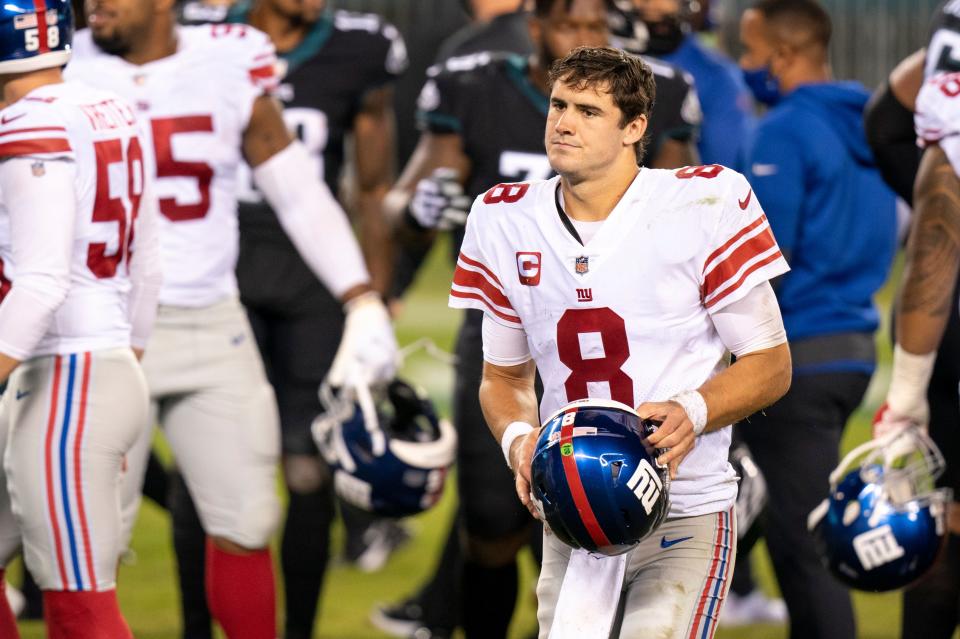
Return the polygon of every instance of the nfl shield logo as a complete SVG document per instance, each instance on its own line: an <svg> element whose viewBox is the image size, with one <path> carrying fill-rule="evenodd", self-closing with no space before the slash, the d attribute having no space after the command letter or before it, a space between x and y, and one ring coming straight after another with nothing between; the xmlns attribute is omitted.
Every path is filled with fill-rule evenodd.
<svg viewBox="0 0 960 639"><path fill-rule="evenodd" d="M589 256L581 256L575 258L575 272L580 275L588 273L589 269Z"/></svg>

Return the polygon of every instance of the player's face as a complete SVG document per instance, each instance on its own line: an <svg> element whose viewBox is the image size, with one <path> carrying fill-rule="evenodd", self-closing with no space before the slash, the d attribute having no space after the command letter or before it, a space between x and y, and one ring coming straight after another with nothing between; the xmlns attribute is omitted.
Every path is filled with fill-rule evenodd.
<svg viewBox="0 0 960 639"><path fill-rule="evenodd" d="M646 118L641 117L621 129L620 122L622 113L615 103L612 95L601 87L587 87L582 90L566 85L561 79L553 84L545 133L545 146L551 166L558 174L575 181L594 178L603 174L627 153L635 161L631 147L641 138L646 128Z"/></svg>
<svg viewBox="0 0 960 639"><path fill-rule="evenodd" d="M743 46L743 51L739 60L739 64L743 69L754 70L769 66L775 53L775 48L768 35L768 29L762 14L758 10L750 9L743 14L740 25L740 39Z"/></svg>
<svg viewBox="0 0 960 639"><path fill-rule="evenodd" d="M326 5L326 0L266 0L273 10L287 18L293 21L309 24L315 23L321 17Z"/></svg>
<svg viewBox="0 0 960 639"><path fill-rule="evenodd" d="M134 42L148 32L156 7L154 0L86 0L85 7L88 22L94 42L103 50L111 54L122 55L129 51Z"/></svg>
<svg viewBox="0 0 960 639"><path fill-rule="evenodd" d="M608 44L608 28L604 0L573 0L568 11L565 0L556 0L550 13L544 18L535 18L531 20L531 36L534 42L538 43L541 62L546 69L555 61L564 57L578 46L600 47Z"/></svg>

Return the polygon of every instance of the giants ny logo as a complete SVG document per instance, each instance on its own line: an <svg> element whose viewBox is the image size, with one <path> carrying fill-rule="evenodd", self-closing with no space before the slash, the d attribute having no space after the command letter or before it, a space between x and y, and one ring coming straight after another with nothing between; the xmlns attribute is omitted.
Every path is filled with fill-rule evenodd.
<svg viewBox="0 0 960 639"><path fill-rule="evenodd" d="M876 529L857 535L853 540L853 546L858 559L866 571L888 563L901 557L906 553L898 543L889 525L885 525Z"/></svg>
<svg viewBox="0 0 960 639"><path fill-rule="evenodd" d="M662 483L658 475L646 459L640 461L636 470L627 482L627 487L632 490L643 506L646 513L650 514L663 489Z"/></svg>
<svg viewBox="0 0 960 639"><path fill-rule="evenodd" d="M576 291L577 298L577 302L592 302L593 300L592 288L577 288Z"/></svg>

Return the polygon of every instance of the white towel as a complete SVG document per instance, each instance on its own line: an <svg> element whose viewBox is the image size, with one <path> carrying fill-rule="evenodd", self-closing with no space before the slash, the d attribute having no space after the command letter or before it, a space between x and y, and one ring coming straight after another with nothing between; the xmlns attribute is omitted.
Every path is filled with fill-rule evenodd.
<svg viewBox="0 0 960 639"><path fill-rule="evenodd" d="M578 548L571 553L556 606L549 639L608 639L615 619L626 568L627 554L611 557L593 554Z"/></svg>

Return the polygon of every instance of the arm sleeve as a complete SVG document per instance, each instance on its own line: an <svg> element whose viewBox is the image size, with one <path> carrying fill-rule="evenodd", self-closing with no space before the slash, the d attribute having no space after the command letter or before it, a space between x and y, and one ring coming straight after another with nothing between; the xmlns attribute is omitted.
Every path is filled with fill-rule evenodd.
<svg viewBox="0 0 960 639"><path fill-rule="evenodd" d="M788 271L788 266L756 195L750 185L742 175L731 171L734 177L729 180L724 205L711 241L708 246L709 254L705 257L701 273L701 298L709 313L715 313L744 297L754 287Z"/></svg>
<svg viewBox="0 0 960 639"><path fill-rule="evenodd" d="M135 348L144 349L153 328L162 281L162 275L159 242L158 203L152 192L152 181L148 178L140 202L139 212L135 225L132 259L130 268L131 290L129 302L129 318L131 325L131 345Z"/></svg>
<svg viewBox="0 0 960 639"><path fill-rule="evenodd" d="M339 297L355 286L368 283L370 279L358 243L344 211L321 178L312 171L309 154L300 142L295 141L252 170L254 182L276 214L281 225L308 266L333 295Z"/></svg>
<svg viewBox="0 0 960 639"><path fill-rule="evenodd" d="M484 313L482 328L482 336L484 360L492 364L502 366L513 366L527 362L532 358L524 329L518 325L509 325L488 313Z"/></svg>
<svg viewBox="0 0 960 639"><path fill-rule="evenodd" d="M0 186L10 218L10 229L15 273L13 286L0 307L0 352L19 360L27 359L46 332L57 308L63 303L69 290L76 210L76 196L74 190L76 167L73 161L59 160L44 162L42 175L33 169L37 160L29 158L14 158L0 161Z"/></svg>
<svg viewBox="0 0 960 639"><path fill-rule="evenodd" d="M864 120L866 136L884 180L905 201L912 204L914 180L919 167L920 154L917 149L913 123L913 113L899 102L890 89L890 83L886 82L871 97L865 109Z"/></svg>
<svg viewBox="0 0 960 639"><path fill-rule="evenodd" d="M746 153L746 175L754 190L755 199L763 203L763 207L769 214L769 221L782 251L789 258L797 238L804 195L805 175L801 154L797 150L799 146L778 123L774 126L760 126Z"/></svg>
<svg viewBox="0 0 960 639"><path fill-rule="evenodd" d="M482 207L482 195L475 201L467 221L464 237L458 258L448 301L449 307L456 308L481 310L510 326L521 327L521 321L509 300L499 277L496 272L496 263L491 255L482 248L479 236L482 232L479 227L483 225L482 212L478 215L478 209Z"/></svg>
<svg viewBox="0 0 960 639"><path fill-rule="evenodd" d="M787 342L785 330L776 296L769 282L762 282L752 288L739 300L712 314L712 321L722 341L730 352L739 357L752 352L774 347Z"/></svg>

